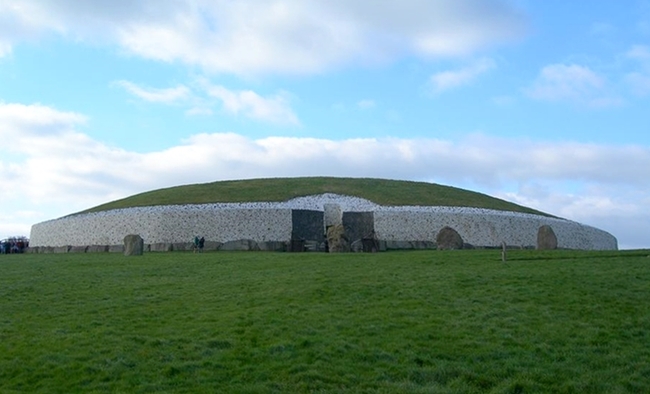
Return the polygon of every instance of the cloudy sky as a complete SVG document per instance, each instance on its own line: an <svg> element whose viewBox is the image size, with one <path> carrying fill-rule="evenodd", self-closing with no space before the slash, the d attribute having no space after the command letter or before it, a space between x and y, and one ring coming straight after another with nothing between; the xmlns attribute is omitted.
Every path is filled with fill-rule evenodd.
<svg viewBox="0 0 650 394"><path fill-rule="evenodd" d="M620 248L650 248L650 0L404 0L400 1L320 0L88 0L0 0L0 229L0 237L29 234L31 225L142 191L183 184L258 177L323 176L375 177L427 181L475 190L609 231L618 238Z"/></svg>

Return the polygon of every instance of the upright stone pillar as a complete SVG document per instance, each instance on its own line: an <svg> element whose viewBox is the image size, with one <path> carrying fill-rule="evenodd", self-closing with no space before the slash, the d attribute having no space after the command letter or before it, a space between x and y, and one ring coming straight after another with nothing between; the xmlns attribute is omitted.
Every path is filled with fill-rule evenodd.
<svg viewBox="0 0 650 394"><path fill-rule="evenodd" d="M537 240L537 250L552 250L557 249L558 245L557 238L552 228L548 225L543 225L538 229Z"/></svg>
<svg viewBox="0 0 650 394"><path fill-rule="evenodd" d="M333 204L329 203L323 205L324 209L324 222L325 228L332 226L343 225L343 216L341 207L337 204Z"/></svg>
<svg viewBox="0 0 650 394"><path fill-rule="evenodd" d="M449 226L446 226L441 229L437 235L436 239L437 249L440 250L456 250L463 249L464 243L463 239L457 231Z"/></svg>
<svg viewBox="0 0 650 394"><path fill-rule="evenodd" d="M143 255L144 248L144 244L143 240L141 236L136 234L128 234L124 239L124 256L136 256Z"/></svg>

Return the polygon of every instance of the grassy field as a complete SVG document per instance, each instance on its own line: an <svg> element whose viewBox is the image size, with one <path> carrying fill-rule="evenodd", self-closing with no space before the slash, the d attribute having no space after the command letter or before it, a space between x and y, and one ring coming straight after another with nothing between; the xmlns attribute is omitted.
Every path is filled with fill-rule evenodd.
<svg viewBox="0 0 650 394"><path fill-rule="evenodd" d="M395 205L456 206L485 208L498 210L550 215L503 200L479 193L458 188L430 183L366 178L305 177L301 178L278 178L224 181L180 186L150 191L107 203L90 209L83 212L94 212L114 209L145 206L231 202L285 201L297 197L327 193L332 193L362 197L381 205Z"/></svg>
<svg viewBox="0 0 650 394"><path fill-rule="evenodd" d="M251 393L322 392L403 393L650 393L650 251L602 252L548 251L511 251L507 264L500 261L500 251L477 250L448 252L428 251L392 252L376 254L192 253L147 254L139 257L105 254L22 255L0 256L0 392L98 393L102 392Z"/></svg>

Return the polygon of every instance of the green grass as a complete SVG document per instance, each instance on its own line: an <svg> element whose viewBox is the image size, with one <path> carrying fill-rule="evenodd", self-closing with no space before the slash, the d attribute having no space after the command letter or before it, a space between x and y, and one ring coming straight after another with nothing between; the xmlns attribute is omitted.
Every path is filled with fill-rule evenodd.
<svg viewBox="0 0 650 394"><path fill-rule="evenodd" d="M223 202L233 202L284 201L297 197L327 193L334 193L361 197L382 205L464 206L547 215L541 212L483 194L457 188L430 183L379 179L360 178L309 177L311 178L281 178L226 181L181 186L151 191L108 203L90 209L83 212L94 212L121 208L162 205L197 204Z"/></svg>
<svg viewBox="0 0 650 394"><path fill-rule="evenodd" d="M508 263L500 262L500 251L418 251L371 254L204 253L152 253L139 257L105 254L18 255L0 256L0 393L22 392L89 393L113 392L244 393L329 392L396 393L650 393L650 252L510 251Z"/></svg>

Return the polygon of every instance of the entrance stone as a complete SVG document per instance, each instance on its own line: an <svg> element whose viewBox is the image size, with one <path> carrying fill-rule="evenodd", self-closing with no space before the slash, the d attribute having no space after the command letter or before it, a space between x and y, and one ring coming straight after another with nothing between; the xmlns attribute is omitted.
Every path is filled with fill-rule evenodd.
<svg viewBox="0 0 650 394"><path fill-rule="evenodd" d="M343 225L337 225L333 226L329 226L327 229L328 252L333 253L350 252L350 243L348 238L345 233L345 229Z"/></svg>

